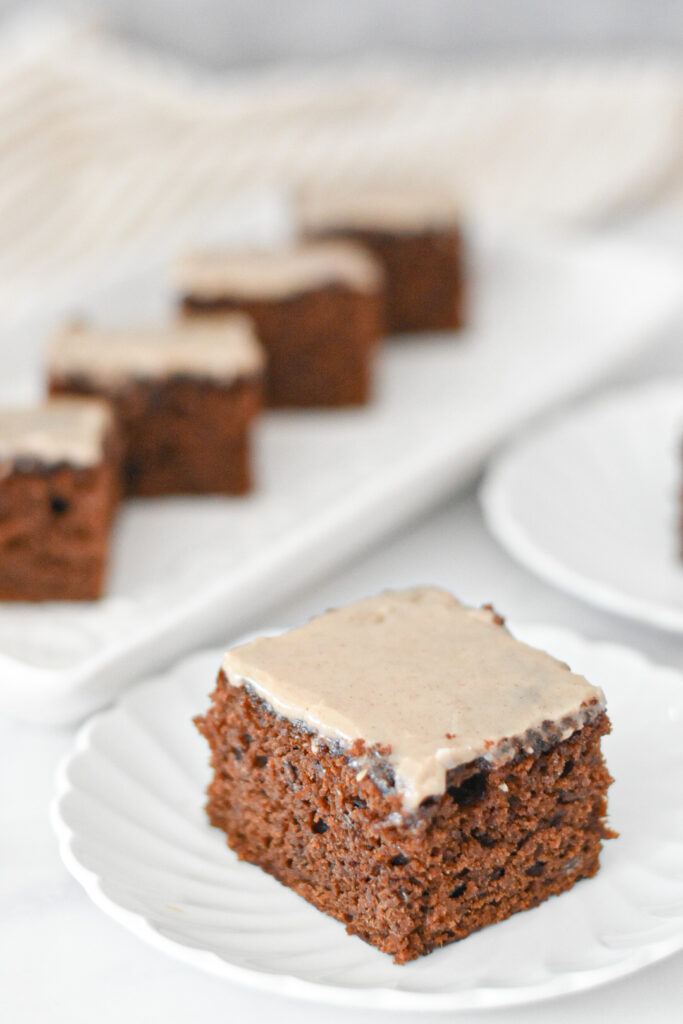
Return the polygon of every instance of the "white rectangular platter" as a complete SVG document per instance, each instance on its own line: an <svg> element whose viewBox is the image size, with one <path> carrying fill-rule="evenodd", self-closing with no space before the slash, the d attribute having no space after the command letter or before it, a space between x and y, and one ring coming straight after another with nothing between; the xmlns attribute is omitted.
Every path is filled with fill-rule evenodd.
<svg viewBox="0 0 683 1024"><path fill-rule="evenodd" d="M494 446L530 417L594 384L612 366L633 356L678 310L681 299L679 263L617 241L589 239L564 240L508 238L482 233L473 236L471 327L459 335L436 335L389 341L379 358L377 400L361 411L268 413L259 428L256 447L258 488L248 499L186 498L131 501L124 506L115 529L108 596L96 604L5 605L0 607L0 710L35 722L56 723L78 719L106 702L138 678L162 668L182 653L210 642L227 640L251 617L338 564L471 477ZM151 288L142 275L96 300L114 307L135 298L135 289Z"/></svg>

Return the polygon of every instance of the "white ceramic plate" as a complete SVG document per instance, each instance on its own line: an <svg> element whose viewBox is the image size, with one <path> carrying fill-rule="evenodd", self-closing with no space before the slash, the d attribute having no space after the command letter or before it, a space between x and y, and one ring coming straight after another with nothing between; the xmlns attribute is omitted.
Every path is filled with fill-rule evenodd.
<svg viewBox="0 0 683 1024"><path fill-rule="evenodd" d="M128 502L117 524L108 597L94 605L0 606L0 710L45 723L73 720L104 704L134 679L168 665L181 654L237 631L251 614L326 571L428 505L473 474L492 447L521 422L596 381L603 373L647 343L680 304L680 265L617 241L550 241L477 235L473 240L471 327L459 337L432 335L386 345L378 367L378 400L365 411L270 414L264 418L257 453L259 487L251 497L239 499L166 499ZM136 298L156 295L154 283L143 278L99 299L100 307L125 311Z"/></svg>
<svg viewBox="0 0 683 1024"><path fill-rule="evenodd" d="M348 1006L429 1011L510 1005L583 990L632 972L683 948L683 677L675 671L651 665L640 654L622 647L593 645L563 630L539 626L513 630L517 635L556 654L605 689L614 731L604 742L608 764L617 781L610 791L610 820L621 836L605 845L600 873L561 896L401 968L255 867L238 861L219 832L208 825L202 808L208 776L206 744L196 732L190 718L205 708L221 653L218 649L189 657L166 675L140 686L80 730L74 750L61 769L52 813L64 862L100 908L139 937L182 961L214 974L282 994Z"/></svg>
<svg viewBox="0 0 683 1024"><path fill-rule="evenodd" d="M490 468L480 494L487 524L500 543L519 561L546 580L601 608L668 630L683 631L683 563L681 556L679 491L683 482L683 380L653 382L611 392L539 425L497 458Z"/></svg>

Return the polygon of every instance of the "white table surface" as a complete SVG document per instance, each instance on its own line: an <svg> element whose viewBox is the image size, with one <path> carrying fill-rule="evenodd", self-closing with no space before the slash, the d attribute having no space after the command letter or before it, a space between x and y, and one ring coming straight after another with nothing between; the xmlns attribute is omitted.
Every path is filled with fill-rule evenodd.
<svg viewBox="0 0 683 1024"><path fill-rule="evenodd" d="M424 1020L418 1015L335 1010L266 995L194 972L140 942L100 913L62 866L47 816L56 765L72 744L74 729L40 729L0 719L0 1020L9 1024L107 1022L183 1024L193 1022L277 1020L281 1024L327 1021ZM553 623L578 631L588 637L633 645L657 661L683 667L683 637L658 633L595 610L544 585L512 562L486 533L473 487L329 578L277 608L265 609L260 623L291 624L330 606L393 586L435 582L450 588L468 603L492 602L512 620ZM683 1000L683 956L682 952L635 975L592 992L516 1009L447 1015L453 1017L514 1024L599 1022L673 1022L681 1019ZM614 379L634 379L683 371L683 323L637 364Z"/></svg>

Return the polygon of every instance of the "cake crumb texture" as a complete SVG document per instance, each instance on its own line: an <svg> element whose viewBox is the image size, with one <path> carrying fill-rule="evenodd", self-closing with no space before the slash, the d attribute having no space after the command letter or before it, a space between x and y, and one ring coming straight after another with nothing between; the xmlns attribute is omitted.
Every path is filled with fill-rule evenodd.
<svg viewBox="0 0 683 1024"><path fill-rule="evenodd" d="M14 471L0 480L0 600L44 601L53 600L94 600L102 595L107 567L109 534L120 491L118 447L112 438L100 463L94 466L76 467L65 464L48 468L32 465Z"/></svg>
<svg viewBox="0 0 683 1024"><path fill-rule="evenodd" d="M257 865L365 940L402 964L565 891L597 872L602 839L611 835L605 823L606 790L611 780L600 751L600 738L611 729L605 713L564 740L495 768L479 760L449 771L445 792L425 800L408 816L382 751L366 750L360 740L346 750L322 741L302 726L277 715L247 687L231 686L221 671L208 713L195 721L210 745L214 776L208 790L207 810L211 823L226 832L227 842L240 858ZM358 773L357 759L362 754L376 769Z"/></svg>

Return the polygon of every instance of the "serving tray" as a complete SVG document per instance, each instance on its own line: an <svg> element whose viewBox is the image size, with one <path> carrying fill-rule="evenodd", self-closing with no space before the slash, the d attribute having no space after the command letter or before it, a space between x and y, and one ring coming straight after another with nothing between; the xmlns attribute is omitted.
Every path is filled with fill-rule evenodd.
<svg viewBox="0 0 683 1024"><path fill-rule="evenodd" d="M377 398L368 409L336 412L312 411L266 414L256 440L257 490L248 498L180 498L131 501L124 506L115 529L108 596L96 604L6 605L0 607L0 711L38 722L71 722L106 703L133 681L168 664L187 651L234 634L250 616L333 568L472 477L493 447L526 420L595 383L605 372L649 343L681 305L679 263L617 240L582 238L564 240L474 232L472 239L470 327L462 333L418 336L388 341L379 359ZM135 314L136 305L164 307L160 273L131 274L92 300L93 313Z"/></svg>

